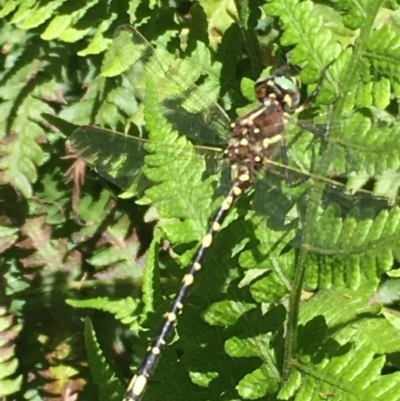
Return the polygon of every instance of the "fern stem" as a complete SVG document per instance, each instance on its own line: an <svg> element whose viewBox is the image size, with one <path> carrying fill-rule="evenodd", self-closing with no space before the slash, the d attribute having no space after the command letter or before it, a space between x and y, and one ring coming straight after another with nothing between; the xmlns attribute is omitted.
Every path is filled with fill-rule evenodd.
<svg viewBox="0 0 400 401"><path fill-rule="evenodd" d="M325 185L314 186L310 195L303 231L302 240L302 245L297 258L292 290L290 294L287 327L287 334L285 338L285 350L283 362L282 376L284 382L288 379L291 368L294 364L297 341L300 300L303 284L309 249L309 245L313 243L313 230L309 229L317 224L318 210ZM337 101L332 114L332 119L338 119L340 116L344 107L346 99L346 94L350 92L349 88L354 87L354 81L360 65L359 61L363 52L364 47L368 42L368 37L371 31L376 17L383 0L372 0L364 12L366 19L354 48L353 54L350 60L349 68L344 69L346 76L341 86L343 89L341 92L342 96ZM332 149L334 141L330 141L330 145L327 146L319 164L316 168L316 174L326 178L329 168L329 161L333 159L328 155L335 149ZM332 132L328 132L330 136L340 135L340 128Z"/></svg>

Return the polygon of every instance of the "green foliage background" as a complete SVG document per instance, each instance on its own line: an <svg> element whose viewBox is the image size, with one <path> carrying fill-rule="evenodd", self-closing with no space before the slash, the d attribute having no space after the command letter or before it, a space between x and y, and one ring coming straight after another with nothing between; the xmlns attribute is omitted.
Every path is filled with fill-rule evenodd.
<svg viewBox="0 0 400 401"><path fill-rule="evenodd" d="M165 351L144 399L165 400L400 400L400 320L394 312L368 303L384 272L397 276L400 213L397 205L400 133L396 123L400 90L400 15L397 2L376 0L321 2L285 0L151 1L2 1L1 5L0 140L0 243L1 255L0 320L0 395L7 400L73 399L121 400L130 377L166 309L221 197L215 195L216 177L204 177L204 160L194 155L192 145L173 131L160 113L156 95L139 105L116 57L111 38L117 26L131 22L151 42L168 50L169 56L187 59L205 88L233 119L253 102L252 83L262 75L288 62L301 83L303 97L312 92L323 70L332 60L320 95L304 118L315 118L329 110L333 121L328 142L309 134L287 141L296 169L314 168L315 175L298 188L285 188L282 179L268 178L260 189L239 201L213 246L183 314L172 343ZM96 171L86 170L84 185L80 185L82 161L73 157L64 146L75 128L92 123L108 129L103 139L89 161ZM160 183L133 199L128 175L123 183L115 171L136 171L144 162L147 176ZM144 134L164 145L159 157L137 161L134 142L127 135ZM327 187L344 191L357 193L352 199L326 198ZM127 191L119 198L119 190L99 178L98 172ZM347 178L333 184L316 176ZM391 300L396 299L397 286L390 286Z"/></svg>

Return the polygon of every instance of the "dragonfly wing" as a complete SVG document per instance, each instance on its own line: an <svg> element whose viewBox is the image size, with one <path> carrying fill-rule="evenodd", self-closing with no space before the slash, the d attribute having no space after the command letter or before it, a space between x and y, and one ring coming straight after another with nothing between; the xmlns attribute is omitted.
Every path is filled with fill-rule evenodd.
<svg viewBox="0 0 400 401"><path fill-rule="evenodd" d="M360 113L355 113L343 120L335 131L339 133L332 137L331 144L329 150L332 155L331 169L334 173L333 162L340 168L339 174L349 177L349 188L353 194L371 181L373 195L388 198L391 203L395 203L400 184L400 159L398 149L398 145L400 138L400 126L396 120L376 119L365 116Z"/></svg>
<svg viewBox="0 0 400 401"><path fill-rule="evenodd" d="M269 224L280 224L283 229L295 226L299 229L292 246L305 248L314 253L346 259L352 256L357 259L360 255L381 250L380 262L384 262L387 250L396 245L400 239L397 223L399 219L398 207L391 207L399 202L398 193L400 182L400 159L397 145L400 139L400 126L396 120L372 118L361 113L354 114L330 124L328 132L322 137L318 137L295 124L288 124L286 128L289 166L284 167L280 162L270 160L271 170L267 175L267 179L258 183L263 189L256 192L254 199L254 206L258 214L265 216ZM281 179L274 178L273 172L280 170L282 178L286 167L294 187L287 187ZM311 210L314 215L310 220ZM276 208L280 214L275 213Z"/></svg>
<svg viewBox="0 0 400 401"><path fill-rule="evenodd" d="M192 209L187 205L193 205L201 201L201 197L213 198L213 192L219 196L221 191L226 190L221 179L221 172L226 175L227 167L218 148L195 147L183 137L178 138L173 144L159 143L146 140L141 138L124 135L120 133L94 126L84 126L74 131L70 138L71 145L73 152L86 161L99 174L125 191L125 197L134 196L140 198L139 203L156 205L159 215L167 218L180 216L184 217ZM210 194L202 193L201 187L206 181L210 181ZM217 179L221 188L217 188L212 184Z"/></svg>
<svg viewBox="0 0 400 401"><path fill-rule="evenodd" d="M139 183L141 178L144 178L142 172L145 157L147 152L144 147L145 142L141 141L135 141L134 146L130 146L132 141L128 137L116 132L94 126L83 126L74 131L71 136L70 140L73 152L83 159L100 175L122 189L127 190L130 188L134 188L132 196L139 192Z"/></svg>
<svg viewBox="0 0 400 401"><path fill-rule="evenodd" d="M292 122L285 127L288 150L289 170L293 170L294 175L298 174L312 178L316 181L321 180L327 183L331 182L338 187L344 187L349 195L365 190L373 196L385 198L391 203L395 203L400 185L400 159L397 146L400 139L400 126L396 120L386 118L382 119L372 118L360 112L356 112L338 121L313 124L309 121ZM306 130L309 126L312 132Z"/></svg>
<svg viewBox="0 0 400 401"><path fill-rule="evenodd" d="M225 145L229 137L229 119L223 110L210 96L207 91L194 84L201 76L203 70L194 68L194 64L185 60L174 58L165 50L153 47L133 26L123 25L116 30L114 41L115 48L120 62L134 90L135 95L140 99L145 99L147 86L150 82L157 90L158 101L164 117L176 131L197 141L212 145Z"/></svg>

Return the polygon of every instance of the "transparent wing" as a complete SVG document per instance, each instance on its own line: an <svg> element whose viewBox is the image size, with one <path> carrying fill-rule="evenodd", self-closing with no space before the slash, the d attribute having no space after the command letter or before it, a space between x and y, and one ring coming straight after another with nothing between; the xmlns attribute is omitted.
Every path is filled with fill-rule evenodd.
<svg viewBox="0 0 400 401"><path fill-rule="evenodd" d="M338 121L332 122L325 138L320 142L313 134L291 124L287 129L287 135L289 144L288 161L306 174L312 172L311 176L328 179L332 178L339 186L344 183L348 194L352 194L367 187L374 196L387 198L391 204L396 202L400 184L400 153L397 145L400 138L400 124L396 119L388 118L379 119L364 115L360 112L356 112Z"/></svg>
<svg viewBox="0 0 400 401"><path fill-rule="evenodd" d="M182 59L173 58L169 53L162 49L156 49L133 27L129 25L123 25L117 29L114 38L114 45L120 62L134 90L135 95L143 100L146 95L146 86L150 83L157 91L158 102L164 116L174 129L183 134L200 142L212 145L224 145L229 137L229 119L223 110L213 99L205 85L202 89L194 84L204 72L199 68L195 68L194 64Z"/></svg>
<svg viewBox="0 0 400 401"><path fill-rule="evenodd" d="M72 151L82 158L99 174L125 191L124 196L136 196L140 204L150 204L156 207L158 215L167 218L186 218L192 215L195 208L203 203L203 218L206 222L210 213L208 203L216 196L227 192L230 180L228 163L222 158L220 148L195 147L183 137L177 137L173 145L159 142L152 142L140 138L128 136L99 127L85 126L74 131L69 139ZM222 173L226 178L221 178ZM214 181L219 181L217 186Z"/></svg>
<svg viewBox="0 0 400 401"><path fill-rule="evenodd" d="M128 190L135 187L133 194L140 190L141 181L146 179L143 173L143 168L145 161L145 157L148 153L145 147L145 140L138 138L134 142L134 146L130 146L132 139L129 137L117 132L94 126L82 126L74 131L70 137L71 150L78 156L86 161L97 173L123 190Z"/></svg>
<svg viewBox="0 0 400 401"><path fill-rule="evenodd" d="M304 248L315 254L319 254L325 257L334 257L340 266L330 272L331 282L335 281L355 285L360 276L367 274L373 277L392 266L394 257L400 258L396 247L400 239L400 211L398 207L400 179L400 154L397 144L400 139L400 126L398 120L390 118L373 118L358 111L340 120L333 123L327 137L320 140L310 133L294 125L287 126L289 171L295 178L308 177L303 183L286 191L282 185L276 184L274 197L262 200L265 190L256 193L262 214L270 220L272 215L280 217L282 226L296 220L296 235L291 245ZM323 275L326 279L330 274L318 274L313 277L314 285ZM274 211L284 209L281 213L267 213L267 209Z"/></svg>

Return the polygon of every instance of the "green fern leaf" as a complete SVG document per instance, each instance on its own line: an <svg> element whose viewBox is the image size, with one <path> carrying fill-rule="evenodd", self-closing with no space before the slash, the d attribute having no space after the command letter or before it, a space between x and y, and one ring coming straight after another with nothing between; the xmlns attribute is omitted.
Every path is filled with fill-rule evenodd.
<svg viewBox="0 0 400 401"><path fill-rule="evenodd" d="M21 326L15 323L13 316L8 312L6 308L2 307L0 310L0 347L1 351L0 366L0 393L2 397L6 397L16 393L21 389L23 379L20 374L16 374L19 366L19 363L15 353L15 342L21 329Z"/></svg>
<svg viewBox="0 0 400 401"><path fill-rule="evenodd" d="M130 326L130 330L137 333L139 329L139 326L137 322L137 314L135 317L139 305L139 301L129 297L119 300L115 300L104 297L98 297L93 299L77 300L70 299L65 302L75 308L90 308L111 313L114 317L114 318L122 323Z"/></svg>
<svg viewBox="0 0 400 401"><path fill-rule="evenodd" d="M85 318L85 342L93 380L99 388L99 401L116 401L121 399L124 392L124 389L115 377L115 375L105 361L100 348L91 322L89 318Z"/></svg>

